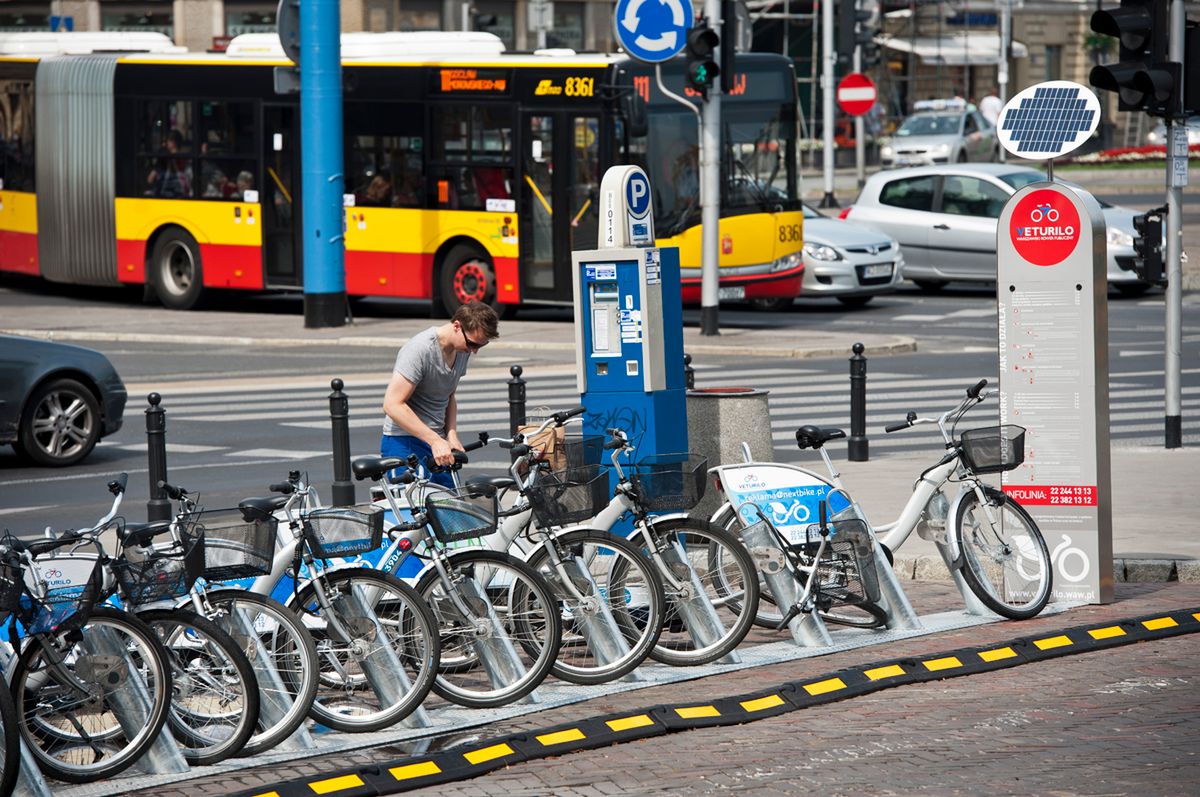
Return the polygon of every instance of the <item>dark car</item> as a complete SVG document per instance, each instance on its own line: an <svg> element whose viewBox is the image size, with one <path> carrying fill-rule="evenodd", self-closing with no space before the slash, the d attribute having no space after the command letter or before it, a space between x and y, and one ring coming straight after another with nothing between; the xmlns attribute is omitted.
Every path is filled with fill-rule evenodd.
<svg viewBox="0 0 1200 797"><path fill-rule="evenodd" d="M90 349L55 342L0 335L0 444L12 443L18 452L37 464L56 467L74 464L88 455L100 438L114 433L121 427L127 396L126 388L110 361L101 353Z"/></svg>

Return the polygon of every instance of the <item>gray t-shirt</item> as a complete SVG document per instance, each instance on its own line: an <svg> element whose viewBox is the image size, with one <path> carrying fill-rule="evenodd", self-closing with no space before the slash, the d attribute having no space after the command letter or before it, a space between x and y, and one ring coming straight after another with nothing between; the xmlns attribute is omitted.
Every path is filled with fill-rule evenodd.
<svg viewBox="0 0 1200 797"><path fill-rule="evenodd" d="M422 422L439 435L445 435L445 416L450 396L455 392L459 380L466 372L470 354L459 352L452 367L447 367L443 353L437 338L437 327L431 327L413 337L398 351L393 372L402 376L414 385L414 390L407 403ZM403 435L407 434L391 418L385 415L383 435Z"/></svg>

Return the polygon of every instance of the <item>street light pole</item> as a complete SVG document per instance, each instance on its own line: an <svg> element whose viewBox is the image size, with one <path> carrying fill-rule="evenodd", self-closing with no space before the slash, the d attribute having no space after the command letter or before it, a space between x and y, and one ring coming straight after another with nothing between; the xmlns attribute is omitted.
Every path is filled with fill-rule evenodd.
<svg viewBox="0 0 1200 797"><path fill-rule="evenodd" d="M700 175L701 181L701 336L719 336L719 248L721 121L721 86L718 78L709 88L707 102L703 103L701 122ZM733 42L724 40L724 30L721 15L721 0L705 0L704 11L708 24L718 31L720 41L718 48L733 47ZM713 55L720 61L719 51Z"/></svg>
<svg viewBox="0 0 1200 797"><path fill-rule="evenodd" d="M821 6L822 62L823 66L821 80L822 91L824 195L820 203L821 208L834 208L838 207L834 192L834 79L836 60L836 53L834 49L834 0L820 0Z"/></svg>
<svg viewBox="0 0 1200 797"><path fill-rule="evenodd" d="M1166 203L1165 260L1167 283L1165 302L1166 309L1165 366L1165 448L1178 448L1182 446L1181 390L1182 314L1182 188L1187 179L1180 180L1175 177L1175 136L1184 135L1183 157L1185 171L1187 155L1185 122L1176 109L1172 109L1172 114L1166 117L1168 164L1166 179ZM1184 0L1171 0L1170 12L1168 60L1179 63L1185 62L1184 39L1186 16ZM1181 98L1186 96L1184 83L1189 79L1184 70L1180 70L1176 95Z"/></svg>

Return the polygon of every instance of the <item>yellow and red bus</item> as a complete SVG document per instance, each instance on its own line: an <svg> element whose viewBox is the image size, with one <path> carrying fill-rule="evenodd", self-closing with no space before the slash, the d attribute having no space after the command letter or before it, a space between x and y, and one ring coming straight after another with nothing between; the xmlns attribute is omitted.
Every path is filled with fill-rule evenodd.
<svg viewBox="0 0 1200 797"><path fill-rule="evenodd" d="M428 299L447 312L471 298L507 306L571 303L570 251L596 246L599 181L607 166L623 163L643 164L654 186L659 245L681 247L685 301L699 301L700 240L695 115L662 95L649 69L622 56L556 50L510 54L491 33L343 35L346 290L349 295ZM300 248L300 113L297 95L275 93L275 68L288 65L273 34L236 37L226 53L100 52L134 46L127 39L92 45L92 54L0 55L0 129L5 134L0 193L0 269L79 284L145 284L169 308L191 309L217 289L270 290L303 288ZM796 84L790 60L769 54L740 55L735 88L725 101L720 271L722 297L770 304L797 296L801 280L802 217L796 169ZM668 89L685 94L681 64L668 64L663 73ZM14 35L0 38L0 52L11 52ZM82 34L41 35L42 43ZM82 49L68 38L60 52Z"/></svg>

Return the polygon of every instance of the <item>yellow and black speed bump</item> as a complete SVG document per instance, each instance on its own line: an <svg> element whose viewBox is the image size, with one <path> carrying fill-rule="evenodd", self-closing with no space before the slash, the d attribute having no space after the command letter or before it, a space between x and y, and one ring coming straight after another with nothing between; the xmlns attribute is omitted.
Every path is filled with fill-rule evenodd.
<svg viewBox="0 0 1200 797"><path fill-rule="evenodd" d="M522 761L611 745L683 730L739 724L899 686L988 672L1069 655L1200 631L1200 607L1024 637L1009 642L924 656L888 660L783 684L774 689L716 700L653 706L641 710L607 715L470 744L435 753L411 757L390 764L361 767L316 777L311 776L240 793L237 797L312 797L316 795L359 797L392 794L426 786L462 780Z"/></svg>

